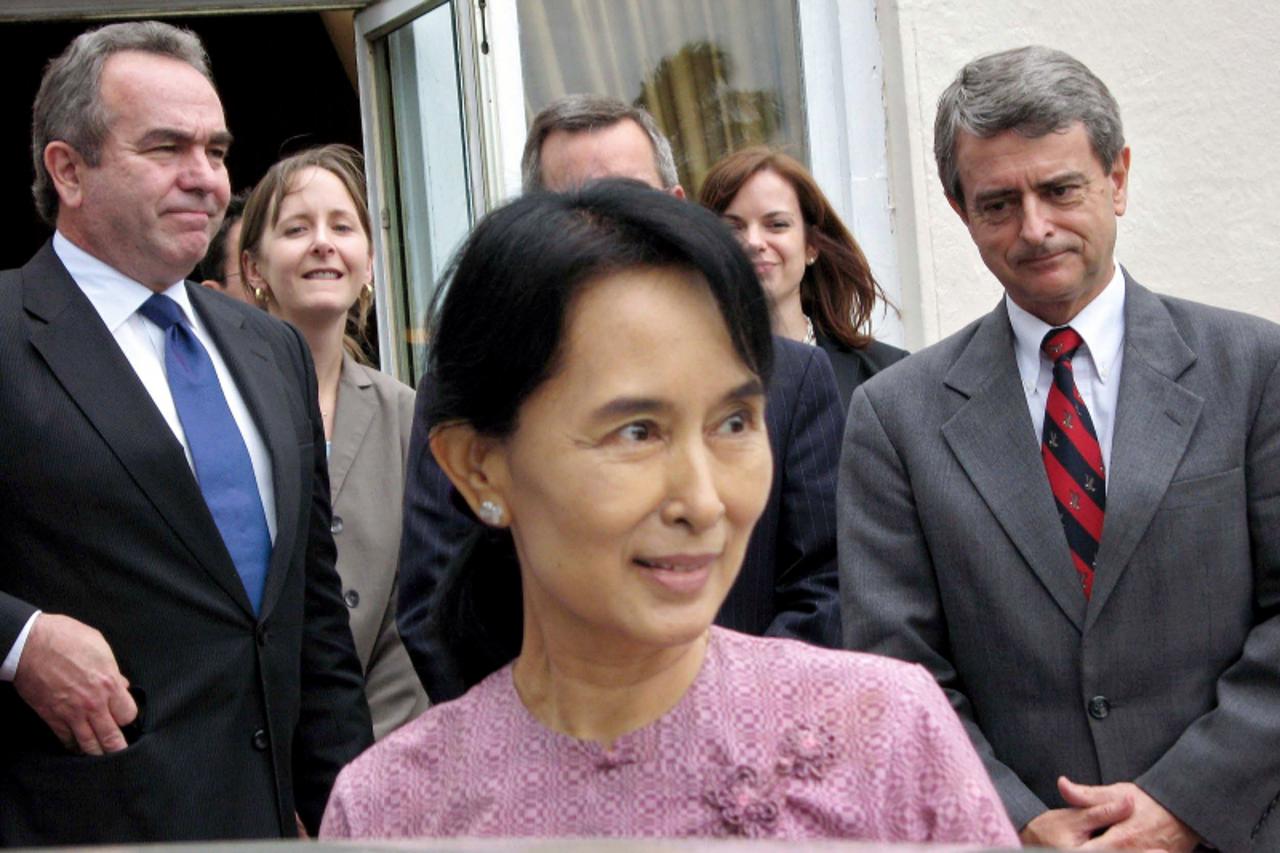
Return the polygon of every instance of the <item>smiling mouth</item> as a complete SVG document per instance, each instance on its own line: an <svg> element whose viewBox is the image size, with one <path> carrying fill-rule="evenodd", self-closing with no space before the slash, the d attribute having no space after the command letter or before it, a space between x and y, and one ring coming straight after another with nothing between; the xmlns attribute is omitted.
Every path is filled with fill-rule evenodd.
<svg viewBox="0 0 1280 853"><path fill-rule="evenodd" d="M337 271L331 270L319 270L306 273L302 276L306 280L336 280L342 278L343 274Z"/></svg>
<svg viewBox="0 0 1280 853"><path fill-rule="evenodd" d="M646 569L684 573L691 573L706 568L716 559L717 555L711 554L703 555L684 555L667 557L647 558L633 557L635 563Z"/></svg>

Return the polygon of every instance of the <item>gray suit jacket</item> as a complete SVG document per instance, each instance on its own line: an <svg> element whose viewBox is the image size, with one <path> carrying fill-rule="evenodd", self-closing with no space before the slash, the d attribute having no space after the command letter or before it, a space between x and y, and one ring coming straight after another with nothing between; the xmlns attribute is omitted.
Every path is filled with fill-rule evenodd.
<svg viewBox="0 0 1280 853"><path fill-rule="evenodd" d="M933 672L960 713L1017 827L1061 802L1054 783L1060 773L1087 784L1132 780L1223 851L1280 850L1280 818L1269 818L1280 790L1280 352L1280 327L1254 318L1154 294L1129 280L1125 308L1126 336L1105 518L1092 600L1082 596L1046 477L1015 362L1013 336L1003 301L992 313L871 380L852 396L838 492L842 606L846 645L923 663Z"/></svg>
<svg viewBox="0 0 1280 853"><path fill-rule="evenodd" d="M333 519L331 528L337 548L337 565L358 656L365 669L366 691L377 739L426 710L428 700L397 632L395 620L397 560L401 529L400 507L414 403L413 389L344 355L328 462Z"/></svg>

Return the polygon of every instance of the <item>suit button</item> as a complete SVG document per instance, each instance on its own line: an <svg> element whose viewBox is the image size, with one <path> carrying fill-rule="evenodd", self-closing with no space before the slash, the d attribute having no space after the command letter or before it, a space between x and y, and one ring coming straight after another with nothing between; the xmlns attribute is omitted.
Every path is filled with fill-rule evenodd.
<svg viewBox="0 0 1280 853"><path fill-rule="evenodd" d="M343 520L340 516L334 515L331 521L331 535L337 535L342 532L344 525Z"/></svg>
<svg viewBox="0 0 1280 853"><path fill-rule="evenodd" d="M1095 696L1088 701L1088 714L1095 719L1100 720L1104 719L1109 715L1110 707L1109 700L1103 696Z"/></svg>
<svg viewBox="0 0 1280 853"><path fill-rule="evenodd" d="M269 744L267 733L262 729L258 729L253 733L251 741L254 749L260 751L264 751L268 748Z"/></svg>
<svg viewBox="0 0 1280 853"><path fill-rule="evenodd" d="M360 596L357 590L352 589L346 591L343 596L344 601L347 607L353 609L359 606Z"/></svg>

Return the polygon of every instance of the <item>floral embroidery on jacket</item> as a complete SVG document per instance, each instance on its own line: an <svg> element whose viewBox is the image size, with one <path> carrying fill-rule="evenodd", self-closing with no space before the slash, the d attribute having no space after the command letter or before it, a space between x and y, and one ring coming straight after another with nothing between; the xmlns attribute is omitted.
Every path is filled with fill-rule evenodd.
<svg viewBox="0 0 1280 853"><path fill-rule="evenodd" d="M822 780L825 771L834 763L837 756L835 736L823 728L800 724L787 730L783 737L780 749L782 754L776 768L780 775L805 780Z"/></svg>
<svg viewBox="0 0 1280 853"><path fill-rule="evenodd" d="M720 811L723 824L722 831L726 834L756 838L771 834L777 821L779 811L771 785L763 784L754 768L739 764L722 785L706 794L706 801Z"/></svg>
<svg viewBox="0 0 1280 853"><path fill-rule="evenodd" d="M826 729L806 724L800 724L786 730L778 746L779 756L771 774L761 774L748 765L737 765L721 785L705 794L705 800L720 812L724 834L755 838L772 834L780 811L781 789L787 779L818 782L837 757L836 738Z"/></svg>

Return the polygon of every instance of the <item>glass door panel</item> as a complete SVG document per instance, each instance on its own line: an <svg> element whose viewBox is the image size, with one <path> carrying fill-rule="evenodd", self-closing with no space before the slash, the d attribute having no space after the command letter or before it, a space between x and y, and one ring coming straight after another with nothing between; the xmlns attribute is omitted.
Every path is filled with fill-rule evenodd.
<svg viewBox="0 0 1280 853"><path fill-rule="evenodd" d="M726 153L753 144L778 145L807 164L803 90L795 0L517 0L525 104L528 121L553 99L572 92L610 95L647 108L672 142L683 186L694 196L708 168Z"/></svg>
<svg viewBox="0 0 1280 853"><path fill-rule="evenodd" d="M382 152L388 238L389 266L394 280L387 289L390 329L397 350L395 364L400 379L415 384L425 371L427 343L426 314L438 280L470 227L473 216L470 172L460 80L455 3L441 3L388 33L376 46L380 57L389 150Z"/></svg>

